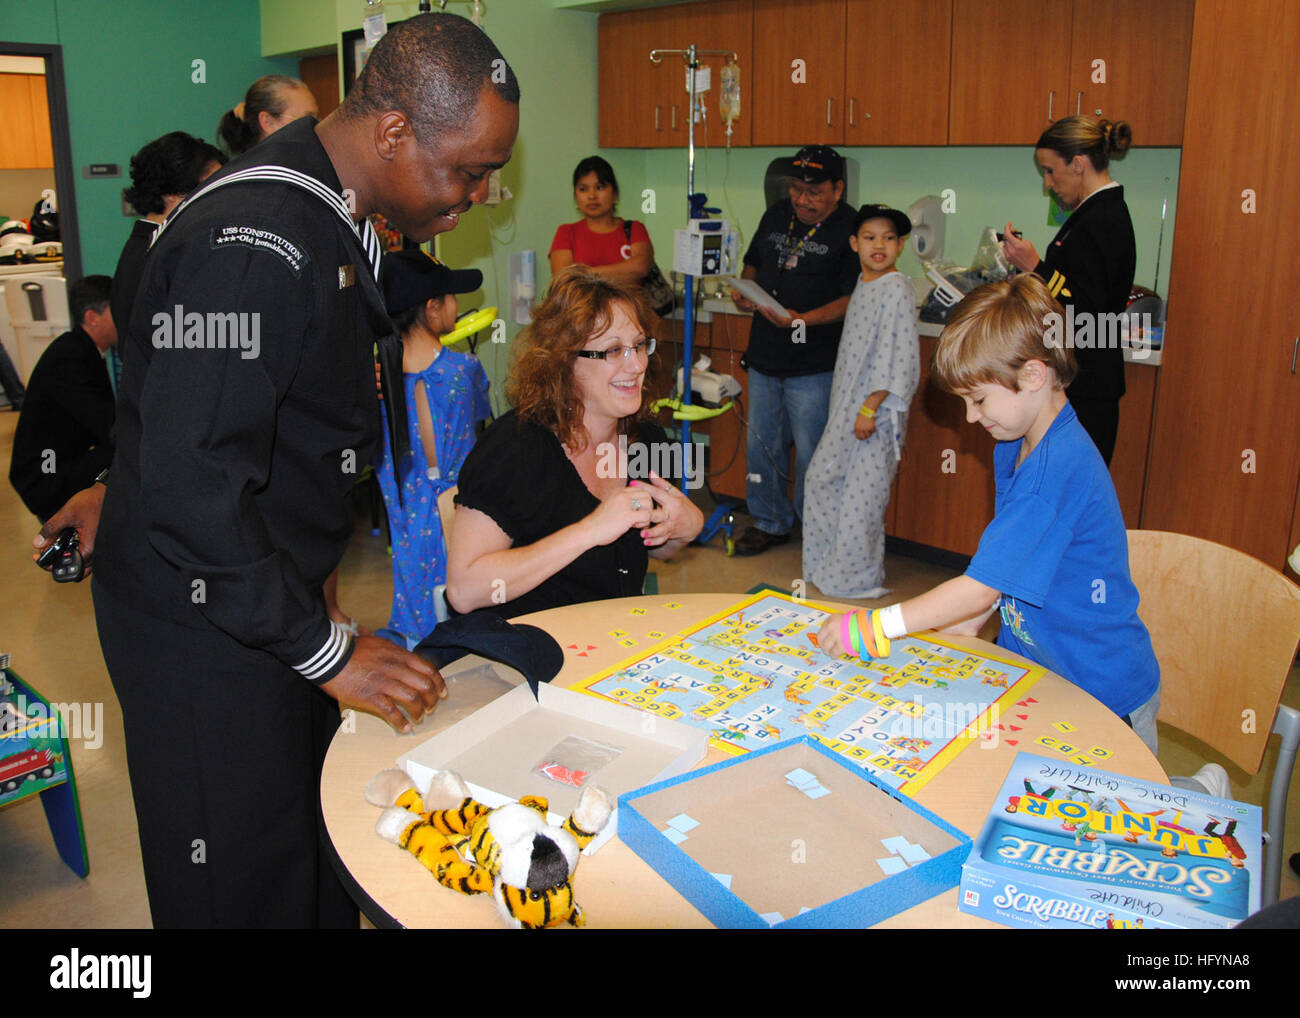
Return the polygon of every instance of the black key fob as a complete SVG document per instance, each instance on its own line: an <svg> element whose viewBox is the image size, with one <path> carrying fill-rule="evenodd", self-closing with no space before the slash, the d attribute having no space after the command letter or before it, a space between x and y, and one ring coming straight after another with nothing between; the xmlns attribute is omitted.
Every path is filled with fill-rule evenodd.
<svg viewBox="0 0 1300 1018"><path fill-rule="evenodd" d="M78 582L83 578L84 562L79 549L79 536L75 528L70 527L61 531L52 544L40 554L37 560L37 565L44 569L50 570L55 582Z"/></svg>
<svg viewBox="0 0 1300 1018"><path fill-rule="evenodd" d="M83 579L84 563L79 550L79 542L69 546L55 562L51 571L54 581L62 583L73 582L79 582Z"/></svg>

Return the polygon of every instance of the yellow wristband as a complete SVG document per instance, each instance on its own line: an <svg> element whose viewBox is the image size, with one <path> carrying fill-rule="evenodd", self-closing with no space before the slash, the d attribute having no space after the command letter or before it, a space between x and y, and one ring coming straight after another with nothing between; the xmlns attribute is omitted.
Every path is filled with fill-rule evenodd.
<svg viewBox="0 0 1300 1018"><path fill-rule="evenodd" d="M890 656L890 642L884 633L879 611L872 611L870 615L871 628L875 643L881 657L886 658Z"/></svg>
<svg viewBox="0 0 1300 1018"><path fill-rule="evenodd" d="M865 404L860 409L858 413L861 416L869 418L874 418L876 415L876 411Z"/></svg>

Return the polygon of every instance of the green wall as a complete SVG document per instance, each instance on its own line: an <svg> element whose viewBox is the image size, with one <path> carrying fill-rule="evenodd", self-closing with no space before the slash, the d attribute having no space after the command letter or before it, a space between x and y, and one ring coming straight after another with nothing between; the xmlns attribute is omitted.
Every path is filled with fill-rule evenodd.
<svg viewBox="0 0 1300 1018"><path fill-rule="evenodd" d="M120 193L129 183L129 158L145 143L171 130L182 130L213 140L220 113L236 104L254 78L267 73L297 73L297 60L262 58L257 0L225 0L221 4L138 0L6 0L0 19L0 51L5 42L61 45L67 86L70 130L84 272L112 274L131 223L122 215ZM81 177L81 168L89 163L114 162L122 166L122 178L89 180ZM194 61L203 61L201 75L195 71Z"/></svg>
<svg viewBox="0 0 1300 1018"><path fill-rule="evenodd" d="M495 304L508 322L506 337L512 340L521 327L509 320L509 254L531 247L537 252L539 288L547 284L546 254L557 224L577 218L572 199L571 172L578 159L596 151L597 76L595 59L597 15L590 13L553 10L545 0L487 0L486 31L513 67L521 87L521 125L512 160L501 176L514 198L495 207L481 206L463 216L456 230L437 238L438 257L458 268L479 267L485 278L483 293L461 298L461 309ZM334 37L361 26L362 0L261 0L261 21L285 51L299 51L313 47L321 36L320 21L332 18ZM503 386L509 363L510 343L492 344L485 337L477 351L491 382L494 408L504 410ZM417 0L385 0L386 15L392 22L417 14ZM644 153L619 155L615 169L643 173ZM450 12L465 14L465 5L452 3ZM301 27L297 34L285 30L295 24Z"/></svg>
<svg viewBox="0 0 1300 1018"><path fill-rule="evenodd" d="M857 163L856 204L875 202L903 209L924 195L952 191L956 210L946 218L945 256L964 266L974 256L984 226L995 226L1000 232L1009 219L1043 252L1058 228L1047 224L1048 200L1028 147L970 147L856 148L842 147L837 150ZM1156 254L1162 198L1167 190L1169 200L1158 291L1166 294L1180 156L1180 149L1132 149L1123 159L1111 163L1112 176L1124 186L1137 240L1137 282L1150 287L1156 274ZM727 151L721 146L697 148L695 188L708 194L711 204L740 227L743 251L764 209L762 180L771 160L793 155L794 149L750 148ZM645 169L618 175L622 194L631 200L646 188L655 190L657 214L641 216L629 200L624 214L646 220L662 268L670 269L673 229L683 225L686 184L685 148L640 152ZM908 275L923 275L919 262L909 247L898 266Z"/></svg>

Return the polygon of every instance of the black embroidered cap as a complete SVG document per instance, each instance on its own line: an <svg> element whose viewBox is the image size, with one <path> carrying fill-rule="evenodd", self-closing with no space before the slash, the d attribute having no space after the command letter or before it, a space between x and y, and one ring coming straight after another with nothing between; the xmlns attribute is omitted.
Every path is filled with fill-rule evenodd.
<svg viewBox="0 0 1300 1018"><path fill-rule="evenodd" d="M452 270L416 247L386 254L382 262L381 279L387 312L392 318L431 299L451 294L472 293L482 287L483 277L478 269Z"/></svg>

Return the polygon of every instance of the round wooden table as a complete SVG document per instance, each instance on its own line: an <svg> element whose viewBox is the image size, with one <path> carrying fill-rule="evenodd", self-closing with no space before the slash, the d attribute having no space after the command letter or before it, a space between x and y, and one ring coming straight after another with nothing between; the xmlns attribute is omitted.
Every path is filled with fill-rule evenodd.
<svg viewBox="0 0 1300 1018"><path fill-rule="evenodd" d="M483 659L470 656L444 669L450 696L435 713L404 736L370 715L349 711L328 752L321 780L321 811L344 878L368 918L378 926L418 928L501 928L494 904L483 896L467 897L441 887L415 858L374 834L379 810L366 802L363 793L368 779L435 733L473 712L503 690L500 681L484 678ZM976 837L1019 748L1046 754L1034 741L1041 735L1061 736L1051 725L1064 720L1076 728L1070 737L1079 744L1109 748L1114 754L1106 769L1161 783L1168 780L1156 759L1126 724L1092 697L1064 679L1048 673L1029 692L1036 702L1025 709L1014 746L1002 737L995 746L973 743L916 794L915 799L972 837ZM676 633L743 600L743 594L692 594L618 599L549 610L522 619L547 631L564 649L565 665L552 684L564 687L647 649L654 641L649 632ZM575 873L576 897L594 928L709 928L710 921L616 837L594 855L582 858ZM956 887L885 921L884 928L998 928L994 923L959 911ZM995 649L979 639L944 637L948 641L983 654ZM494 662L495 674L512 682L523 682L520 674ZM623 629L639 646L630 649L608 633ZM712 747L701 766L729 758Z"/></svg>

